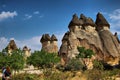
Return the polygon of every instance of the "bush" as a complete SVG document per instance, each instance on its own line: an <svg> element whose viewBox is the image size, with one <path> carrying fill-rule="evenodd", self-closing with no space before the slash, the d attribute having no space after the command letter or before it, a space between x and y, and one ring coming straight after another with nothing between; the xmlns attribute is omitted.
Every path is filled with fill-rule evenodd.
<svg viewBox="0 0 120 80"><path fill-rule="evenodd" d="M64 66L60 64L59 63L56 67L56 69L61 70L59 71L64 71Z"/></svg>
<svg viewBox="0 0 120 80"><path fill-rule="evenodd" d="M46 68L50 68L54 66L54 65L60 61L60 57L57 56L56 53L48 53L44 51L35 51L31 56L27 58L27 64L29 64L39 68L44 68L42 69Z"/></svg>
<svg viewBox="0 0 120 80"><path fill-rule="evenodd" d="M18 74L12 77L14 78L11 79L16 80L40 80L40 77L39 76L35 74L30 74L24 73L22 74Z"/></svg>
<svg viewBox="0 0 120 80"><path fill-rule="evenodd" d="M101 61L95 60L93 62L94 69L103 70L104 70L104 66Z"/></svg>
<svg viewBox="0 0 120 80"><path fill-rule="evenodd" d="M79 53L77 57L78 58L91 58L94 54L93 50L89 49L85 49L85 47L79 47L77 48L79 52Z"/></svg>
<svg viewBox="0 0 120 80"><path fill-rule="evenodd" d="M82 70L84 66L80 61L79 59L74 59L74 58L70 60L69 61L66 65L65 68L65 70L72 71Z"/></svg>

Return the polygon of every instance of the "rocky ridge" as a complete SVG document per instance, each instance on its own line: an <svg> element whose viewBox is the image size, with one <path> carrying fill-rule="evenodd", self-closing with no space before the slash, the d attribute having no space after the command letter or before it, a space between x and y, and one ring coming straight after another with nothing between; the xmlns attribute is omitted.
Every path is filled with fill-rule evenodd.
<svg viewBox="0 0 120 80"><path fill-rule="evenodd" d="M83 14L80 15L80 19L75 13L73 16L73 17L68 26L69 30L70 31L66 32L62 40L62 44L60 48L59 53L61 56L64 62L64 63L69 59L73 58L74 57L79 53L77 49L78 45L80 47L85 47L87 49L92 49L96 55L95 56L96 59L101 60L102 60L107 63L111 65L117 65L119 63L120 53L120 47L119 40L116 32L114 36L110 31L110 25L103 15L100 13L98 13L96 17L96 21L94 22L92 19L92 18L84 16Z"/></svg>

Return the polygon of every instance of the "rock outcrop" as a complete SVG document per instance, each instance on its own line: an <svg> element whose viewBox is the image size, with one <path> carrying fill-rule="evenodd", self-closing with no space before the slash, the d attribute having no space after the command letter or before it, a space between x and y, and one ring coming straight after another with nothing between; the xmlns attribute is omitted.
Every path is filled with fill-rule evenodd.
<svg viewBox="0 0 120 80"><path fill-rule="evenodd" d="M18 49L14 40L10 40L9 44L8 45L5 49L6 49L9 55L11 55L11 52Z"/></svg>
<svg viewBox="0 0 120 80"><path fill-rule="evenodd" d="M50 38L49 34L43 34L41 40L40 41L42 44L42 50L43 50L50 53L58 53L58 48L57 41L58 41L55 35L53 34Z"/></svg>
<svg viewBox="0 0 120 80"><path fill-rule="evenodd" d="M30 51L32 50L27 48L29 47L25 46L23 47L24 57L26 61L27 57L28 57L32 54L31 53Z"/></svg>
<svg viewBox="0 0 120 80"><path fill-rule="evenodd" d="M72 16L74 17L72 19L68 26L69 30L70 31L66 32L62 40L62 44L60 48L59 53L61 55L62 59L64 62L65 63L66 63L68 59L74 58L79 53L77 49L78 45L80 47L85 47L87 49L92 49L96 55L95 56L96 59L101 60L102 60L107 63L111 65L115 65L118 64L120 56L120 47L119 40L117 36L118 35L113 35L110 31L110 26L106 19L104 17L100 12L99 14L98 12L97 17L95 22L90 18L87 17L82 14L81 14L79 19L76 14Z"/></svg>

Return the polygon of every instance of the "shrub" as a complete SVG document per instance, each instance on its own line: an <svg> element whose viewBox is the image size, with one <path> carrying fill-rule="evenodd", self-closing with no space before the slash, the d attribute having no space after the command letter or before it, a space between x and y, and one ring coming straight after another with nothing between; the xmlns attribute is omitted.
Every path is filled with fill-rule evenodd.
<svg viewBox="0 0 120 80"><path fill-rule="evenodd" d="M79 52L79 53L77 57L78 58L91 58L94 54L93 50L89 49L85 49L85 47L79 47L77 48Z"/></svg>
<svg viewBox="0 0 120 80"><path fill-rule="evenodd" d="M103 70L104 70L104 67L101 61L95 60L93 62L94 69Z"/></svg>
<svg viewBox="0 0 120 80"><path fill-rule="evenodd" d="M57 56L56 53L48 53L44 51L35 51L27 60L27 64L29 64L39 68L44 68L42 69L46 68L50 68L54 66L54 64L58 63L60 61L60 57Z"/></svg>
<svg viewBox="0 0 120 80"><path fill-rule="evenodd" d="M65 67L65 70L72 71L82 70L84 66L80 61L80 60L76 58L77 59L72 58L74 59L69 60Z"/></svg>
<svg viewBox="0 0 120 80"><path fill-rule="evenodd" d="M30 74L24 73L22 74L18 74L12 77L14 78L11 79L16 80L40 80L40 77L39 76L35 74Z"/></svg>

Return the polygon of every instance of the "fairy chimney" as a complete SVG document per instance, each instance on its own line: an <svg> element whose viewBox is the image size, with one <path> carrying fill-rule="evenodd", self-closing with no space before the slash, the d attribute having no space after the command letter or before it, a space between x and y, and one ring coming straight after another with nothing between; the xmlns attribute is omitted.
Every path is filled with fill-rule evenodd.
<svg viewBox="0 0 120 80"><path fill-rule="evenodd" d="M105 30L109 30L110 26L110 25L101 13L99 12L97 15L96 22L95 22L97 26L96 29L98 31Z"/></svg>
<svg viewBox="0 0 120 80"><path fill-rule="evenodd" d="M55 35L52 35L50 38L49 34L43 34L41 40L40 41L42 45L42 49L40 49L50 53L54 53L52 52L57 53L58 52L57 39Z"/></svg>
<svg viewBox="0 0 120 80"><path fill-rule="evenodd" d="M89 49L93 50L93 51L95 54L95 59L102 60L106 63L113 66L118 64L120 60L120 45L119 40L116 32L114 36L109 29L110 27L109 23L107 21L101 13L98 13L96 17L96 20L94 24L94 21L90 18L86 17L82 14L81 14L79 19L76 14L74 15L73 16L73 17L68 26L69 30L70 31L66 32L64 36L63 35L62 43L60 47L59 54L60 55L63 62L66 63L69 59L74 58L77 54L78 52L77 47L85 47L85 49ZM81 21L82 23L79 22Z"/></svg>
<svg viewBox="0 0 120 80"><path fill-rule="evenodd" d="M51 48L52 51L50 52L54 52L57 53L58 52L58 48L57 41L58 41L55 35L53 34L51 37L51 44L52 50Z"/></svg>
<svg viewBox="0 0 120 80"><path fill-rule="evenodd" d="M28 58L31 54L30 51L32 50L27 48L29 47L25 46L24 45L23 50L25 59L27 59L27 56Z"/></svg>
<svg viewBox="0 0 120 80"><path fill-rule="evenodd" d="M6 49L8 53L8 55L11 55L13 53L11 52L18 49L14 40L10 40L10 41L7 47L6 48Z"/></svg>
<svg viewBox="0 0 120 80"><path fill-rule="evenodd" d="M75 14L74 13L73 17L68 26L69 30L73 32L80 30L82 26L83 22L83 20L78 18L79 17Z"/></svg>
<svg viewBox="0 0 120 80"><path fill-rule="evenodd" d="M91 32L95 31L95 24L93 20L89 17L90 18L85 18L84 22L83 27L86 31Z"/></svg>

